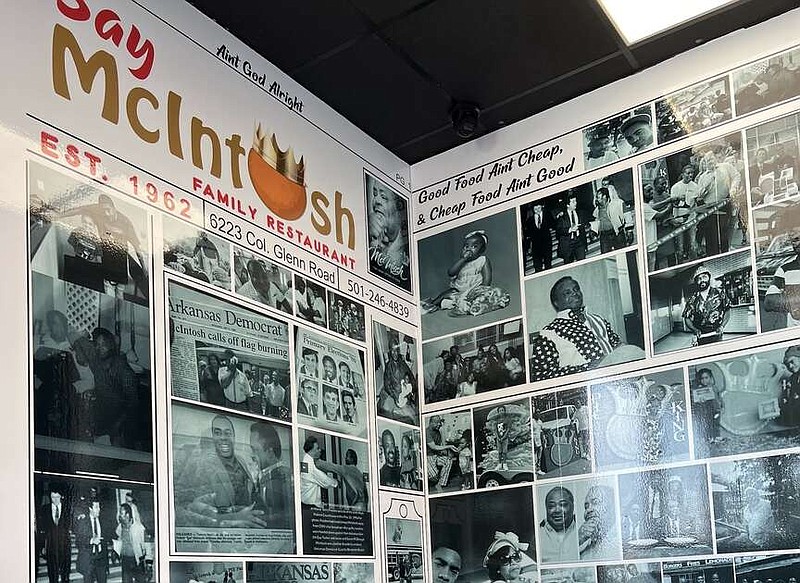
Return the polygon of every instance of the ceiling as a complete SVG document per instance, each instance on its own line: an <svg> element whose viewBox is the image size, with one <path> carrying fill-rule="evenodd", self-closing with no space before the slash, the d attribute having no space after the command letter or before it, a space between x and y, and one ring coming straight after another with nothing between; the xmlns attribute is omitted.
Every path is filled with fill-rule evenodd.
<svg viewBox="0 0 800 583"><path fill-rule="evenodd" d="M480 127L476 137L515 122L658 63L698 45L741 28L762 22L800 5L800 0L743 0L669 32L627 47L595 0L371 0L187 0L406 162L414 163L464 143L453 131L449 112L456 101L475 102L481 109Z"/></svg>

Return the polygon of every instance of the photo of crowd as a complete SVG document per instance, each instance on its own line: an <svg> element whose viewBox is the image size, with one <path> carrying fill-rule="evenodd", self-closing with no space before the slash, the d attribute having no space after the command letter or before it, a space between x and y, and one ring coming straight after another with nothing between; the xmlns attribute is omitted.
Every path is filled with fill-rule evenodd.
<svg viewBox="0 0 800 583"><path fill-rule="evenodd" d="M284 424L237 415L217 413L213 410L177 402L172 402L172 442L173 510L175 518L175 546L178 551L198 553L285 554L295 551L294 527L295 498L292 468L293 445L291 428ZM222 541L218 535L224 532L231 534Z"/></svg>
<svg viewBox="0 0 800 583"><path fill-rule="evenodd" d="M92 479L70 478L38 473L33 482L34 535L33 580L37 583L55 583L72 581L79 577L84 581L110 582L129 581L148 583L159 580L156 571L154 492L152 487L141 483L129 484Z"/></svg>
<svg viewBox="0 0 800 583"><path fill-rule="evenodd" d="M164 266L186 276L227 290L231 289L230 243L191 224L175 219L165 217L162 221Z"/></svg>
<svg viewBox="0 0 800 583"><path fill-rule="evenodd" d="M748 209L745 195L744 166L740 133L735 133L711 142L698 145L640 165L643 201L643 212L649 271L655 271L701 258L706 258L748 245Z"/></svg>
<svg viewBox="0 0 800 583"><path fill-rule="evenodd" d="M497 404L489 407L476 408L473 412L473 425L475 429L475 453L478 484L479 488L499 486L533 480L536 468L534 464L529 400L524 400Z"/></svg>
<svg viewBox="0 0 800 583"><path fill-rule="evenodd" d="M398 424L382 420L378 420L377 428L378 432L378 446L379 482L380 486L422 492L423 483L422 451L420 429L411 429Z"/></svg>
<svg viewBox="0 0 800 583"><path fill-rule="evenodd" d="M146 211L104 191L35 162L28 165L30 248L30 262L31 270L107 295L146 306L149 302L149 271L150 260L148 223Z"/></svg>
<svg viewBox="0 0 800 583"><path fill-rule="evenodd" d="M650 105L646 105L633 110L613 117L591 127L583 130L584 150L584 170L596 168L639 153L651 148L654 144L653 113Z"/></svg>
<svg viewBox="0 0 800 583"><path fill-rule="evenodd" d="M621 558L620 534L617 517L616 488L613 477L558 482L557 486L540 484L536 488L537 516L541 517L537 531L541 564L572 563L582 561L613 560Z"/></svg>
<svg viewBox="0 0 800 583"><path fill-rule="evenodd" d="M577 387L533 396L531 406L531 426L537 476L543 479L564 477L592 473L592 449L590 435L590 417L589 394L585 387Z"/></svg>
<svg viewBox="0 0 800 583"><path fill-rule="evenodd" d="M736 583L756 583L770 581L778 582L795 583L800 579L800 554L763 555L759 554L751 556L738 556L734 558L736 574Z"/></svg>
<svg viewBox="0 0 800 583"><path fill-rule="evenodd" d="M522 250L526 275L540 272L559 266L627 247L635 242L635 221L633 183L633 175L631 169L627 169L523 205L520 209L520 224L522 235Z"/></svg>
<svg viewBox="0 0 800 583"><path fill-rule="evenodd" d="M374 377L377 415L416 426L420 425L419 412L418 368L416 345L415 339L410 335L402 333L380 322L373 320L373 361L375 365Z"/></svg>
<svg viewBox="0 0 800 583"><path fill-rule="evenodd" d="M714 126L731 119L732 111L728 76L726 75L694 85L656 101L655 106L658 143L662 144Z"/></svg>
<svg viewBox="0 0 800 583"><path fill-rule="evenodd" d="M689 444L683 371L681 368L591 385L592 440L596 467L600 471L632 467L641 467L689 459Z"/></svg>
<svg viewBox="0 0 800 583"><path fill-rule="evenodd" d="M234 266L234 290L236 294L261 304L292 315L292 279L289 271L272 263L249 251L234 246L233 256Z"/></svg>
<svg viewBox="0 0 800 583"><path fill-rule="evenodd" d="M531 382L540 381L645 358L639 277L635 250L572 267L567 270L532 278L525 282L526 307L529 338L529 362Z"/></svg>
<svg viewBox="0 0 800 583"><path fill-rule="evenodd" d="M408 230L408 202L406 198L369 173L365 171L364 178L366 197L366 211L369 257L369 272L409 292L411 291L410 263L410 252Z"/></svg>
<svg viewBox="0 0 800 583"><path fill-rule="evenodd" d="M699 363L689 367L691 406L695 457L715 457L796 447L800 442L800 346L791 345L780 348L749 353L732 358Z"/></svg>
<svg viewBox="0 0 800 583"><path fill-rule="evenodd" d="M728 558L723 559L712 559L685 561L671 561L663 563L663 583L685 583L689 581L701 583L734 583L733 559Z"/></svg>
<svg viewBox="0 0 800 583"><path fill-rule="evenodd" d="M798 164L800 133L797 113L750 128L746 132L747 153L750 195L752 206L757 207L782 202L789 203L796 202L800 196L798 189L798 183L800 168Z"/></svg>
<svg viewBox="0 0 800 583"><path fill-rule="evenodd" d="M475 485L474 453L472 419L469 411L428 416L425 433L426 449L426 462L428 489L429 493L438 493L472 489Z"/></svg>
<svg viewBox="0 0 800 583"><path fill-rule="evenodd" d="M31 274L33 394L33 429L36 439L35 465L37 469L71 473L77 471L105 472L133 479L152 478L152 396L149 309L144 306L35 272ZM111 447L117 455L106 455ZM135 451L148 455L131 454Z"/></svg>
<svg viewBox="0 0 800 583"><path fill-rule="evenodd" d="M734 92L735 107L737 115L743 115L792 98L800 94L800 49L795 48L785 52L745 66L732 73Z"/></svg>
<svg viewBox="0 0 800 583"><path fill-rule="evenodd" d="M746 251L725 255L702 262L681 266L649 276L650 298L650 320L655 353L660 354L739 338L757 333L752 269L750 251Z"/></svg>
<svg viewBox="0 0 800 583"><path fill-rule="evenodd" d="M471 494L432 498L429 507L433 581L444 583L476 583L490 581L508 583L521 583L534 582L539 579L533 521L533 498L530 486L491 491L480 491Z"/></svg>
<svg viewBox="0 0 800 583"><path fill-rule="evenodd" d="M344 296L328 290L328 328L332 331L338 334L356 340L365 341L365 321L364 306Z"/></svg>
<svg viewBox="0 0 800 583"><path fill-rule="evenodd" d="M519 268L517 247L506 243L517 239L515 211L511 209L420 240L418 248L420 283L422 338L426 340L520 315Z"/></svg>
<svg viewBox="0 0 800 583"><path fill-rule="evenodd" d="M662 469L618 475L623 556L627 559L640 559L678 556L707 555L712 553L710 512L706 466L699 465Z"/></svg>
<svg viewBox="0 0 800 583"><path fill-rule="evenodd" d="M434 341L423 344L423 364L426 404L460 398L525 383L523 326L521 319L508 322Z"/></svg>
<svg viewBox="0 0 800 583"><path fill-rule="evenodd" d="M743 459L711 465L711 484L714 506L714 516L717 550L721 553L783 549L797 549L800 542L800 501L797 490L797 484L800 477L800 457L797 453L778 456Z"/></svg>

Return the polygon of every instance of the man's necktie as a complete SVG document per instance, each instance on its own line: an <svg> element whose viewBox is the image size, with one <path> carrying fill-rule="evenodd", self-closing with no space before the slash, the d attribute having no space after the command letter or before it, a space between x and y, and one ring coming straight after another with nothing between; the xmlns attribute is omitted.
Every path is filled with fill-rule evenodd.
<svg viewBox="0 0 800 583"><path fill-rule="evenodd" d="M99 526L98 522L97 517L93 517L92 520L93 538L99 538ZM93 546L93 553L95 554L99 553L100 549L99 543L95 543Z"/></svg>
<svg viewBox="0 0 800 583"><path fill-rule="evenodd" d="M55 509L54 520L56 525L58 525L60 518L60 506L56 504Z"/></svg>
<svg viewBox="0 0 800 583"><path fill-rule="evenodd" d="M318 413L317 410L317 405L313 404L311 406L312 412L312 416L315 417L316 417Z"/></svg>

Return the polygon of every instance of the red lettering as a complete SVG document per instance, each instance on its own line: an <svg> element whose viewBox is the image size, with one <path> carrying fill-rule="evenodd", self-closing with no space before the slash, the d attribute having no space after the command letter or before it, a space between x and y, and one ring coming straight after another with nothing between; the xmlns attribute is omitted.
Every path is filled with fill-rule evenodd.
<svg viewBox="0 0 800 583"><path fill-rule="evenodd" d="M131 68L130 71L136 78L143 80L149 76L154 62L155 52L154 46L150 40L146 40L139 45L141 38L141 33L136 25L132 25L131 31L126 44L126 48L131 56L137 59L144 57L143 63L136 69Z"/></svg>
<svg viewBox="0 0 800 583"><path fill-rule="evenodd" d="M72 145L68 145L66 149L65 157L65 161L71 166L76 168L80 166L81 162L79 156L79 150L76 146Z"/></svg>
<svg viewBox="0 0 800 583"><path fill-rule="evenodd" d="M103 9L95 16L95 30L100 38L105 40L109 40L118 47L121 45L124 34L124 30L120 23L120 18L117 13L110 9ZM110 27L105 26L113 22Z"/></svg>
<svg viewBox="0 0 800 583"><path fill-rule="evenodd" d="M86 0L76 0L74 7L67 4L66 0L57 0L57 9L66 17L76 21L88 21L91 15L90 10L85 1Z"/></svg>
<svg viewBox="0 0 800 583"><path fill-rule="evenodd" d="M57 148L58 138L46 132L42 131L40 135L40 146L42 153L54 159L58 159L59 156Z"/></svg>
<svg viewBox="0 0 800 583"><path fill-rule="evenodd" d="M88 152L84 152L84 156L89 160L89 166L91 175L93 176L97 175L98 165L101 161L99 157Z"/></svg>
<svg viewBox="0 0 800 583"><path fill-rule="evenodd" d="M200 178L196 177L193 177L193 190L195 191L199 190L202 186L203 182Z"/></svg>
<svg viewBox="0 0 800 583"><path fill-rule="evenodd" d="M270 229L274 230L274 223L275 221L273 216L271 215L267 215L266 219L267 227Z"/></svg>

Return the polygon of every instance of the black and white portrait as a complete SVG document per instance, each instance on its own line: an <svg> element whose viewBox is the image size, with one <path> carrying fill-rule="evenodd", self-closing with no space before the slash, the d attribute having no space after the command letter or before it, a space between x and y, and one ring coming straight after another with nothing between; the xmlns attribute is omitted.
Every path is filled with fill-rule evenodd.
<svg viewBox="0 0 800 583"><path fill-rule="evenodd" d="M590 417L589 394L585 386L534 395L531 400L531 419L532 439L534 447L534 460L537 476L544 479L578 475L591 473L592 469L591 459L592 451L590 436Z"/></svg>
<svg viewBox="0 0 800 583"><path fill-rule="evenodd" d="M794 48L785 52L747 65L737 70L732 73L735 106L737 115L742 115L792 98L800 94L800 73L797 68L800 61L800 49Z"/></svg>
<svg viewBox="0 0 800 583"><path fill-rule="evenodd" d="M800 457L797 453L711 464L710 468L714 507L714 515L717 550L722 553L784 549L797 549L800 544L800 503L797 492L797 485L800 478Z"/></svg>
<svg viewBox="0 0 800 583"><path fill-rule="evenodd" d="M587 263L527 280L525 286L529 340L529 359L530 381L538 381L583 372L598 368L645 358L638 268L635 251L616 254Z"/></svg>
<svg viewBox="0 0 800 583"><path fill-rule="evenodd" d="M585 259L629 246L635 242L635 220L632 170L628 169L522 205L520 211L523 256L526 275L541 272L557 266Z"/></svg>
<svg viewBox="0 0 800 583"><path fill-rule="evenodd" d="M426 404L465 397L511 386L515 386L525 382L525 358L522 320L518 320L493 325L474 331L435 340L424 344L422 353Z"/></svg>
<svg viewBox="0 0 800 583"><path fill-rule="evenodd" d="M660 354L702 345L717 343L755 334L756 324L751 257L749 250L710 259L701 263L693 263L653 274L649 277L652 336L655 354Z"/></svg>
<svg viewBox="0 0 800 583"><path fill-rule="evenodd" d="M745 191L744 167L740 132L644 163L640 168L643 197L643 213L649 272L677 265L700 258L706 258L748 245L748 212Z"/></svg>
<svg viewBox="0 0 800 583"><path fill-rule="evenodd" d="M432 236L419 241L418 248L423 339L433 338L507 319L520 315L518 244L515 211L511 209Z"/></svg>
<svg viewBox="0 0 800 583"><path fill-rule="evenodd" d="M732 119L732 109L728 75L702 82L669 95L655 103L658 144L662 144L714 126Z"/></svg>
<svg viewBox="0 0 800 583"><path fill-rule="evenodd" d="M366 171L364 177L366 197L366 211L368 234L369 272L409 292L412 288L410 269L410 258L408 224L408 199Z"/></svg>
<svg viewBox="0 0 800 583"><path fill-rule="evenodd" d="M212 285L230 291L231 283L230 243L192 224L164 216L162 220L163 236L164 266L186 276Z"/></svg>
<svg viewBox="0 0 800 583"><path fill-rule="evenodd" d="M665 469L657 469L618 476L623 556L627 559L639 559L712 554L710 511L708 493L708 478L705 464Z"/></svg>
<svg viewBox="0 0 800 583"><path fill-rule="evenodd" d="M472 420L470 413L466 411L453 413L431 415L426 419L425 435L425 461L429 492L436 493L473 489L475 485L474 450Z"/></svg>
<svg viewBox="0 0 800 583"><path fill-rule="evenodd" d="M418 426L420 422L419 417L418 360L416 346L416 339L375 320L373 324L373 360L375 367L374 377L377 412L379 416Z"/></svg>
<svg viewBox="0 0 800 583"><path fill-rule="evenodd" d="M286 269L268 261L250 251L236 247L234 247L233 255L234 267L234 290L236 294L261 304L289 314L293 313L292 303L293 297L291 273Z"/></svg>
<svg viewBox="0 0 800 583"><path fill-rule="evenodd" d="M689 459L689 441L683 369L672 369L629 378L595 384L590 387L592 408L592 431L595 463L598 470L605 470L648 466Z"/></svg>
<svg viewBox="0 0 800 583"><path fill-rule="evenodd" d="M602 166L644 151L654 146L654 134L653 113L650 105L646 105L631 111L617 115L591 127L583 129L584 151L584 169L588 170Z"/></svg>
<svg viewBox="0 0 800 583"><path fill-rule="evenodd" d="M498 403L473 410L473 423L475 430L475 450L478 487L495 487L509 484L533 481L535 470L530 417L531 413L529 400L524 400Z"/></svg>
<svg viewBox="0 0 800 583"><path fill-rule="evenodd" d="M423 472L421 438L420 430L380 419L377 424L377 433L378 439L377 446L379 469L379 486L422 492L423 486Z"/></svg>
<svg viewBox="0 0 800 583"><path fill-rule="evenodd" d="M777 203L790 204L796 202L799 196L798 185L800 168L798 164L800 132L797 113L750 128L746 131L747 155L750 200L754 208Z"/></svg>
<svg viewBox="0 0 800 583"><path fill-rule="evenodd" d="M32 161L28 168L28 176L30 203L30 262L31 270L116 298L144 305L149 303L149 287L150 251L147 214L145 210L116 195Z"/></svg>

